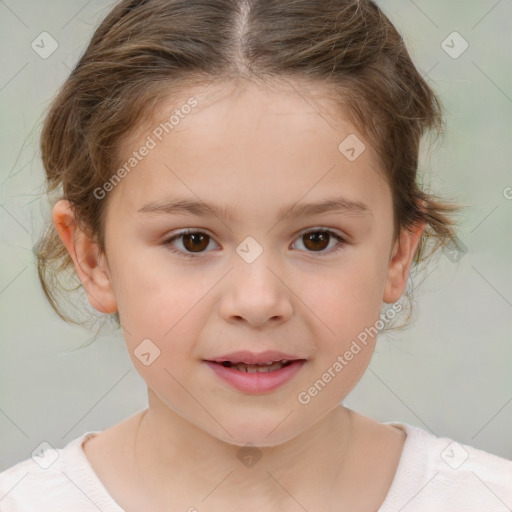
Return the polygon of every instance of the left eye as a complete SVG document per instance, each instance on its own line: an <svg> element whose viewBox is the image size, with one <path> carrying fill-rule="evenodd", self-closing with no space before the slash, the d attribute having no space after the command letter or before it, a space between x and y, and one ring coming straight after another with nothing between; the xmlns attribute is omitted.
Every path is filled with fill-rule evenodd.
<svg viewBox="0 0 512 512"><path fill-rule="evenodd" d="M330 230L315 230L304 233L302 233L298 240L305 240L304 245L313 252L336 252L342 249L342 247L345 243L345 241L341 236ZM325 248L333 238L338 241L338 243L334 250L324 251Z"/></svg>
<svg viewBox="0 0 512 512"><path fill-rule="evenodd" d="M200 231L187 230L172 236L162 243L167 246L170 251L186 257L196 257L193 255L204 253L209 244L212 239L208 234ZM336 233L330 230L313 230L303 233L299 236L298 240L304 240L304 245L309 252L331 253L341 250L346 243L344 239ZM338 242L333 250L324 251L328 247L333 238ZM174 240L181 240L181 244L183 248L175 249Z"/></svg>

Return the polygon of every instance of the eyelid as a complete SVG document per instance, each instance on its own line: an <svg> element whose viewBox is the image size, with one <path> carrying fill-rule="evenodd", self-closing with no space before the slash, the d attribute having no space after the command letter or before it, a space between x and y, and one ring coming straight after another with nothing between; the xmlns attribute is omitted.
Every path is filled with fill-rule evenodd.
<svg viewBox="0 0 512 512"><path fill-rule="evenodd" d="M294 241L298 240L307 233L322 232L330 233L334 238L338 239L338 244L334 247L326 251L298 251L313 255L316 254L321 255L334 254L341 250L345 245L349 244L350 237L339 231L333 228L318 226L314 226L312 227L303 229L294 236ZM192 258L200 258L213 251L206 251L195 253L177 249L171 244L174 240L188 234L206 234L214 243L218 245L214 238L207 229L199 228L185 228L187 229L180 230L170 235L165 237L162 243L164 245L172 252L185 257Z"/></svg>
<svg viewBox="0 0 512 512"><path fill-rule="evenodd" d="M345 234L337 229L323 226L314 226L312 227L303 229L297 233L296 237L299 237L307 233L312 232L329 232L334 234L338 236L344 240L347 241L349 237Z"/></svg>
<svg viewBox="0 0 512 512"><path fill-rule="evenodd" d="M181 230L175 231L170 234L163 236L163 242L169 241L179 237L183 235L200 233L201 234L207 234L210 238L214 239L214 237L208 229L202 228L197 228L185 228Z"/></svg>
<svg viewBox="0 0 512 512"><path fill-rule="evenodd" d="M294 236L296 238L310 232L317 232L321 231L330 232L339 236L347 242L350 238L347 234L338 230L334 228L323 226L312 226L314 227L305 228L296 233ZM166 240L168 241L182 235L199 233L206 234L213 239L215 238L208 229L204 228L186 228L174 232L170 235L164 237L164 241Z"/></svg>
<svg viewBox="0 0 512 512"><path fill-rule="evenodd" d="M342 250L345 246L349 244L349 238L342 233L337 230L332 228L322 227L314 227L310 228L307 228L301 231L296 235L294 239L294 244L301 239L303 235L310 233L316 233L321 232L330 234L332 238L337 239L338 242L335 246L328 250L316 251L306 251L302 250L298 252L304 253L309 256L317 254L321 257L335 254Z"/></svg>

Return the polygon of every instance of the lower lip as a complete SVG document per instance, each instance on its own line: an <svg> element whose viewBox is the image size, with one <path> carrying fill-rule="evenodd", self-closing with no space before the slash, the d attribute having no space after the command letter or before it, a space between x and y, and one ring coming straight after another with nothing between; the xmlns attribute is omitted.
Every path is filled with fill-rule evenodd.
<svg viewBox="0 0 512 512"><path fill-rule="evenodd" d="M218 376L240 391L252 394L261 394L273 391L293 378L293 377L302 367L306 360L298 360L276 371L268 372L264 372L248 373L208 361L204 361Z"/></svg>

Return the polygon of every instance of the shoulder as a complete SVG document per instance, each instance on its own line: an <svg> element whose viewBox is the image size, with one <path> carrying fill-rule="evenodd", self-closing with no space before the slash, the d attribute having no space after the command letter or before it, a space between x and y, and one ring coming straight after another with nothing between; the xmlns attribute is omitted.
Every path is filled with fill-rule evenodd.
<svg viewBox="0 0 512 512"><path fill-rule="evenodd" d="M484 451L455 441L446 437L437 437L420 428L401 423L392 423L406 432L407 437L395 478L380 512L408 507L418 512L433 510L439 512L459 510L470 512L475 511L498 512L510 510L512 506L512 461L497 456Z"/></svg>
<svg viewBox="0 0 512 512"><path fill-rule="evenodd" d="M72 510L88 511L93 510L97 512L98 508L101 504L94 501L103 499L101 487L87 462L81 447L84 440L97 432L89 432L66 444L65 448L57 449L51 447L48 443L29 458L20 462L0 473L0 502L2 512L21 512L37 510L52 510L52 512L62 512Z"/></svg>
<svg viewBox="0 0 512 512"><path fill-rule="evenodd" d="M32 455L32 457L20 462L0 473L0 497L3 511L5 507L10 510L9 505L33 504L34 499L38 499L45 489L51 494L55 488L61 488L65 478L62 465L62 454L63 450L57 450L50 447ZM16 507L12 510L19 510Z"/></svg>

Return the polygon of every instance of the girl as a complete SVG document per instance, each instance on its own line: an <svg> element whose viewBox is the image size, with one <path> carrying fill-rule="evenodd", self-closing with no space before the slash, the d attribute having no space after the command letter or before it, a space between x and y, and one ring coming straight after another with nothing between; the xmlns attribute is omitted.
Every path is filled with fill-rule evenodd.
<svg viewBox="0 0 512 512"><path fill-rule="evenodd" d="M457 242L450 214L457 208L421 190L415 179L421 135L442 125L440 102L415 68L397 31L373 1L125 0L116 5L96 31L86 51L52 105L43 128L41 147L50 191L61 192L53 207L53 228L43 235L38 248L39 276L50 303L61 316L51 277L74 267L93 308L119 322L133 364L148 386L148 408L102 432L87 432L60 450L47 449L0 474L1 511L250 511L500 511L512 508L512 462L402 423L380 424L341 405L369 365L378 333L399 314L410 270L441 246Z"/></svg>

